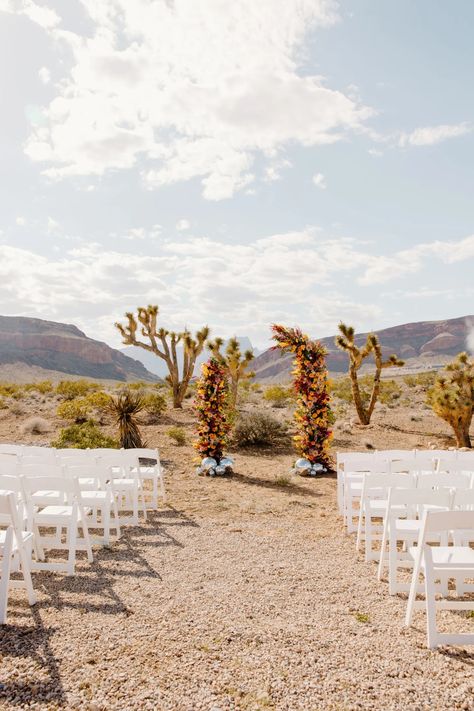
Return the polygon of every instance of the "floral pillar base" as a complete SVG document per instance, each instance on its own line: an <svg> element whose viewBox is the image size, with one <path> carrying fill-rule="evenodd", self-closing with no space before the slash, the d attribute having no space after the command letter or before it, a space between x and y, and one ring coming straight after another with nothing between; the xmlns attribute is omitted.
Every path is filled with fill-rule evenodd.
<svg viewBox="0 0 474 711"><path fill-rule="evenodd" d="M199 476L228 476L232 475L233 471L234 460L229 457L223 457L218 461L211 457L207 457L202 460L201 464L196 471Z"/></svg>
<svg viewBox="0 0 474 711"><path fill-rule="evenodd" d="M308 460L304 458L299 458L295 463L294 467L293 472L301 476L311 477L315 477L327 471L327 470L322 464L318 463L312 463Z"/></svg>

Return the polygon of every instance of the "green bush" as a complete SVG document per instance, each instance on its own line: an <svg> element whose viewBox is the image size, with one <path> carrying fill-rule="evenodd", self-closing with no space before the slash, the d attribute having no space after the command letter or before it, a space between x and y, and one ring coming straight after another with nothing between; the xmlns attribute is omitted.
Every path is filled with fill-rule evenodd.
<svg viewBox="0 0 474 711"><path fill-rule="evenodd" d="M288 389L280 385L271 385L265 390L264 397L273 407L285 407L291 395Z"/></svg>
<svg viewBox="0 0 474 711"><path fill-rule="evenodd" d="M144 409L147 414L154 420L158 420L161 415L167 408L167 399L163 394L159 393L152 393L145 394L144 399Z"/></svg>
<svg viewBox="0 0 474 711"><path fill-rule="evenodd" d="M92 419L80 424L74 424L61 430L57 439L51 442L51 446L57 448L91 449L98 448L118 448L118 444L116 440L104 434Z"/></svg>
<svg viewBox="0 0 474 711"><path fill-rule="evenodd" d="M170 428L167 432L168 436L175 441L178 446L183 446L186 442L186 434L183 428L175 426Z"/></svg>
<svg viewBox="0 0 474 711"><path fill-rule="evenodd" d="M0 397L0 410L3 409L7 409L8 407L8 406L4 399Z"/></svg>
<svg viewBox="0 0 474 711"><path fill-rule="evenodd" d="M56 388L56 393L66 400L73 400L74 398L83 397L92 392L100 389L99 384L82 379L83 380L64 380L59 382Z"/></svg>
<svg viewBox="0 0 474 711"><path fill-rule="evenodd" d="M378 401L384 404L390 405L400 398L402 391L401 386L393 379L391 380L381 380L380 391ZM349 377L343 377L330 382L330 388L331 394L347 403L353 402L351 381ZM363 403L367 405L370 397L373 385L373 376L369 374L359 377L359 386Z"/></svg>
<svg viewBox="0 0 474 711"><path fill-rule="evenodd" d="M261 411L243 414L237 422L234 432L234 441L237 445L242 447L251 446L268 446L277 444L288 440L288 432L286 426L282 424L279 420L267 412Z"/></svg>

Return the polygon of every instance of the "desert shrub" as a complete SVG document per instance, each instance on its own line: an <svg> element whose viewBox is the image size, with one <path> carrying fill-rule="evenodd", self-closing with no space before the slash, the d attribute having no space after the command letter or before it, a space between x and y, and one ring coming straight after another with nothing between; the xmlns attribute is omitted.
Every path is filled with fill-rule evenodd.
<svg viewBox="0 0 474 711"><path fill-rule="evenodd" d="M152 392L145 395L143 399L144 399L144 411L149 415L152 420L158 420L162 413L166 410L167 406L167 401L165 396L160 393L156 393Z"/></svg>
<svg viewBox="0 0 474 711"><path fill-rule="evenodd" d="M3 398L0 397L0 410L9 408L6 402Z"/></svg>
<svg viewBox="0 0 474 711"><path fill-rule="evenodd" d="M143 381L138 381L134 382L128 382L126 386L128 390L135 391L140 391L144 390L147 386L147 384Z"/></svg>
<svg viewBox="0 0 474 711"><path fill-rule="evenodd" d="M416 375L407 375L403 377L403 380L406 385L410 387L414 387L419 386L425 389L430 387L434 384L436 377L436 372L424 372Z"/></svg>
<svg viewBox="0 0 474 711"><path fill-rule="evenodd" d="M57 439L51 442L51 446L57 448L71 448L82 449L105 448L118 448L118 442L114 439L104 434L93 420L89 420L80 424L74 424L61 430Z"/></svg>
<svg viewBox="0 0 474 711"><path fill-rule="evenodd" d="M0 383L0 396L9 397L14 397L16 396L20 398L24 395L23 386L13 383L2 382L4 383Z"/></svg>
<svg viewBox="0 0 474 711"><path fill-rule="evenodd" d="M186 434L183 428L175 426L167 430L167 435L179 446L183 446L186 442Z"/></svg>
<svg viewBox="0 0 474 711"><path fill-rule="evenodd" d="M30 418L23 424L22 429L23 434L43 434L49 431L50 427L48 421L40 417L36 416Z"/></svg>
<svg viewBox="0 0 474 711"><path fill-rule="evenodd" d="M63 401L57 408L57 416L63 419L78 423L84 422L89 419L93 414L103 412L109 409L111 400L110 396L106 393L102 391L91 392L86 397L80 397Z"/></svg>
<svg viewBox="0 0 474 711"><path fill-rule="evenodd" d="M333 380L332 378L329 382L330 391L333 396L338 398L348 403L352 402L352 391L351 382L349 377L344 377Z"/></svg>
<svg viewBox="0 0 474 711"><path fill-rule="evenodd" d="M79 397L83 397L92 392L100 389L99 384L83 379L74 381L72 380L64 380L59 382L56 388L56 393L66 400L71 400Z"/></svg>
<svg viewBox="0 0 474 711"><path fill-rule="evenodd" d="M87 421L89 417L90 407L85 398L77 398L70 400L66 400L59 405L57 409L57 416L62 419L71 421L79 424L79 423Z"/></svg>
<svg viewBox="0 0 474 711"><path fill-rule="evenodd" d="M263 391L262 386L257 382L252 382L250 386L251 391L257 393L262 393Z"/></svg>
<svg viewBox="0 0 474 711"><path fill-rule="evenodd" d="M53 390L53 386L52 382L48 380L32 383L28 383L23 386L26 392L37 392L41 394L45 394L49 393Z"/></svg>
<svg viewBox="0 0 474 711"><path fill-rule="evenodd" d="M9 409L12 414L16 416L20 416L24 414L25 414L25 410L24 406L20 403L16 401L13 401L9 403Z"/></svg>
<svg viewBox="0 0 474 711"><path fill-rule="evenodd" d="M279 420L267 412L261 411L243 414L236 423L234 433L234 440L237 445L242 447L251 446L266 446L273 445L288 439L288 434L286 426L282 424Z"/></svg>
<svg viewBox="0 0 474 711"><path fill-rule="evenodd" d="M277 408L284 407L287 403L290 397L290 393L288 389L280 385L273 385L266 388L264 395L265 400L271 403L272 406Z"/></svg>
<svg viewBox="0 0 474 711"><path fill-rule="evenodd" d="M384 404L393 404L396 400L400 398L402 391L400 385L393 379L391 380L381 380L378 401ZM332 395L348 403L353 403L353 398L351 381L349 377L344 377L331 381L330 386ZM374 380L372 375L369 374L359 377L359 386L361 398L363 405L367 406L369 402Z"/></svg>
<svg viewBox="0 0 474 711"><path fill-rule="evenodd" d="M399 384L394 380L382 380L381 383L379 398L379 402L388 405L392 405L398 400L399 400L402 393L402 390Z"/></svg>

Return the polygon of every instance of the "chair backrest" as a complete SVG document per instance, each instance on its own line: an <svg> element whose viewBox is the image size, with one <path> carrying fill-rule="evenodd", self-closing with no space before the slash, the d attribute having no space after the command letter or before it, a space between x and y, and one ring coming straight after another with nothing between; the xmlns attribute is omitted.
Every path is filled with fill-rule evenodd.
<svg viewBox="0 0 474 711"><path fill-rule="evenodd" d="M21 531L20 518L18 508L17 496L15 492L11 490L4 489L0 491L0 526L4 527L12 526L18 540L21 540Z"/></svg>
<svg viewBox="0 0 474 711"><path fill-rule="evenodd" d="M420 489L414 489L392 488L391 486L388 497L388 506L389 510L393 506L411 505L416 506L433 506L450 509L452 500L452 493L446 490Z"/></svg>
<svg viewBox="0 0 474 711"><path fill-rule="evenodd" d="M433 532L447 531L466 530L470 530L474 531L474 511L425 511L419 542L424 543L426 538L426 533Z"/></svg>
<svg viewBox="0 0 474 711"><path fill-rule="evenodd" d="M474 488L464 489L460 488L455 491L453 497L453 508L463 510L470 510L474 509Z"/></svg>
<svg viewBox="0 0 474 711"><path fill-rule="evenodd" d="M132 459L136 457L144 459L150 459L155 460L159 463L159 453L157 449L149 448L136 448L134 449L122 450L125 456L132 458Z"/></svg>
<svg viewBox="0 0 474 711"><path fill-rule="evenodd" d="M56 459L56 451L54 448L44 447L34 447L36 446L28 447L23 448L21 452L21 458L33 458L50 461Z"/></svg>
<svg viewBox="0 0 474 711"><path fill-rule="evenodd" d="M401 450L376 450L375 455L380 458L392 460L392 461L415 458L414 450Z"/></svg>
<svg viewBox="0 0 474 711"><path fill-rule="evenodd" d="M352 473L388 473L389 469L389 463L388 461L369 456L364 458L347 459L344 463L344 470L345 474Z"/></svg>
<svg viewBox="0 0 474 711"><path fill-rule="evenodd" d="M453 460L442 458L441 457L438 461L437 471L442 472L453 474L458 473L469 470L468 464L459 459Z"/></svg>
<svg viewBox="0 0 474 711"><path fill-rule="evenodd" d="M416 484L415 475L403 473L389 474L367 473L363 477L362 498L375 496L377 498L386 497L388 490L392 487L414 489Z"/></svg>
<svg viewBox="0 0 474 711"><path fill-rule="evenodd" d="M4 453L17 454L21 453L23 446L24 445L0 443L0 453Z"/></svg>
<svg viewBox="0 0 474 711"><path fill-rule="evenodd" d="M79 494L78 484L75 479L68 479L64 477L50 476L38 476L30 478L23 478L22 482L26 498L27 504L30 505L32 501L32 497L34 497L34 503L41 505L50 505L52 502L51 493L58 494L58 500L65 504Z"/></svg>
<svg viewBox="0 0 474 711"><path fill-rule="evenodd" d="M434 449L432 450L425 450L430 453L432 457L439 458L443 458L443 459L452 461L457 459L457 454L458 454L456 450L446 450Z"/></svg>
<svg viewBox="0 0 474 711"><path fill-rule="evenodd" d="M472 451L459 451L458 454L456 462L457 461L458 461L472 468L473 472L474 470L474 451L470 450Z"/></svg>
<svg viewBox="0 0 474 711"><path fill-rule="evenodd" d="M426 466L428 463L428 471L434 471L434 463L432 462L427 463L424 459L408 458L403 460L397 460L391 461L390 465L390 469L391 473L403 473L401 472L413 473L422 471L426 471Z"/></svg>
<svg viewBox="0 0 474 711"><path fill-rule="evenodd" d="M108 470L99 464L94 462L92 463L74 464L64 465L64 477L71 479L76 479L79 484L79 488L89 490L105 488L107 481ZM92 480L92 483L81 483L81 479L89 481Z"/></svg>
<svg viewBox="0 0 474 711"><path fill-rule="evenodd" d="M19 471L20 460L17 456L13 456L9 455L8 458L0 459L0 474L11 475L18 475Z"/></svg>
<svg viewBox="0 0 474 711"><path fill-rule="evenodd" d="M19 473L23 476L29 478L35 477L62 476L63 471L60 462L52 462L44 461L30 462L26 463L22 460L19 467Z"/></svg>
<svg viewBox="0 0 474 711"><path fill-rule="evenodd" d="M427 473L421 472L417 478L417 488L434 488L438 489L443 488L449 488L454 489L458 488L463 489L467 489L471 488L473 481L473 477L469 472L463 473Z"/></svg>

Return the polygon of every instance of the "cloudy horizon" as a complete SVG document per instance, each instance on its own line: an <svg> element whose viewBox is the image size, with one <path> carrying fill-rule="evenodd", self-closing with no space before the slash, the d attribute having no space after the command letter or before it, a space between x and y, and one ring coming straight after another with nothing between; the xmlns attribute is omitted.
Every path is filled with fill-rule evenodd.
<svg viewBox="0 0 474 711"><path fill-rule="evenodd" d="M89 336L121 346L113 324L139 305L159 303L162 325L178 330L210 324L214 336L247 335L255 346L266 347L272 321L297 324L315 336L331 336L340 320L351 322L359 332L415 321L460 317L474 312L473 101L470 86L472 3L462 0L452 9L422 0L418 3L314 0L249 0L192 2L188 0L69 0L0 0L0 32L3 57L0 82L4 98L1 125L0 313L74 323Z"/></svg>

